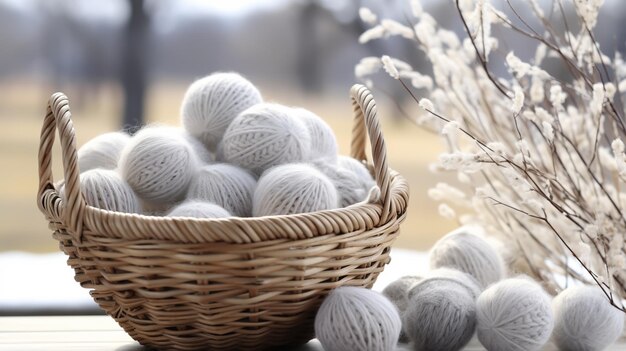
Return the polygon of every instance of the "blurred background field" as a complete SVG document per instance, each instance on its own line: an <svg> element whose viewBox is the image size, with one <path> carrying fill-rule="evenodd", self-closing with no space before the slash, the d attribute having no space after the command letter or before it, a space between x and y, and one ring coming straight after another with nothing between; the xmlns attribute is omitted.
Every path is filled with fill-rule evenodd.
<svg viewBox="0 0 626 351"><path fill-rule="evenodd" d="M426 62L416 47L403 40L382 40L360 45L357 38L368 27L358 18L358 9L364 5L380 16L406 22L409 0L276 0L263 2L248 0L211 1L189 0L113 0L96 2L85 0L0 0L0 130L4 132L0 142L0 158L4 167L0 173L0 251L18 250L36 252L56 251L57 247L35 202L38 182L37 157L40 130L48 97L55 91L63 91L69 96L79 145L98 134L119 129L138 121L178 124L179 105L186 88L193 80L215 71L239 71L258 86L266 99L307 108L323 117L334 129L339 139L342 154L349 153L352 112L348 92L355 80L353 67L361 58L389 53L428 73ZM381 73L375 82L374 95L378 103L389 154L389 164L407 178L411 186L411 200L407 219L395 246L426 251L438 238L457 225L438 216L437 204L426 196L427 190L446 177L429 173L428 166L444 148L436 136L419 129L405 119L419 111L397 82ZM624 39L626 7L622 0L607 1L597 29L602 46L624 51ZM449 1L425 0L424 7L444 26L461 34L462 28ZM520 42L514 51L523 59L528 59L533 53ZM55 178L63 177L58 152L55 156ZM512 1L524 13L527 1Z"/></svg>
<svg viewBox="0 0 626 351"><path fill-rule="evenodd" d="M5 138L1 139L0 156L6 167L0 176L0 217L0 240L3 250L22 250L36 252L57 251L57 243L52 237L46 221L38 210L35 201L38 181L37 158L40 131L48 93L54 90L38 91L44 88L24 82L17 82L8 87L3 84L0 88L0 106L11 106L10 110L2 108L0 115L3 130L7 131ZM426 196L426 191L438 181L428 170L428 163L436 157L438 142L434 136L418 129L407 121L394 121L391 116L393 112L383 108L381 113L391 166L407 178L411 186L411 202L409 214L396 245L404 248L427 249L437 237L453 227L453 223L438 217L436 204ZM266 97L283 103L305 107L323 116L338 135L341 153L349 154L352 111L346 85L346 90L333 96L315 95L297 95L282 91L274 91L269 87L261 87ZM74 107L71 92L67 92L71 103L73 120L79 145L100 133L119 129L119 103L116 99L116 87L105 87L101 93L82 108ZM160 83L151 87L147 99L147 122L177 124L179 104L186 88L185 83ZM54 169L55 181L63 176L59 152L54 156ZM31 94L11 94L11 89L18 85L30 90Z"/></svg>
<svg viewBox="0 0 626 351"><path fill-rule="evenodd" d="M119 0L96 3L84 0L22 1L0 0L0 66L0 130L5 131L0 150L5 172L0 172L0 251L57 252L57 244L36 204L36 194L38 182L37 157L40 130L48 97L55 91L63 91L69 96L79 145L101 133L120 129L129 104L144 104L130 109L143 115L143 123L178 123L179 105L186 88L195 79L215 71L238 71L246 76L261 89L265 99L307 108L323 117L333 128L338 136L342 153L349 154L352 113L348 90L355 81L353 68L360 58L370 55L379 56L387 50L387 44L359 45L357 38L364 28L357 16L359 2L343 1L273 1L260 4L250 1L159 1ZM381 75L381 91L374 91L379 105L391 166L410 180L412 194L409 215L396 246L424 250L455 225L438 217L436 204L425 196L427 189L436 184L437 178L428 171L428 165L437 155L439 147L436 137L420 130L401 116L390 96L400 93L395 82ZM396 7L403 8L403 1L370 4L387 13ZM128 87L130 78L141 80L142 92L134 98ZM55 179L61 179L63 173L57 147L54 169ZM136 57L128 57L128 51L135 52Z"/></svg>

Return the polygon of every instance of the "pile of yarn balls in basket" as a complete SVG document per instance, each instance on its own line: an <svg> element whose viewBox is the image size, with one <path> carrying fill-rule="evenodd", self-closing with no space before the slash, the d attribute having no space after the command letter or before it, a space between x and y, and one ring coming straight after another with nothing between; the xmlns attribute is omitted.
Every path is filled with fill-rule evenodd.
<svg viewBox="0 0 626 351"><path fill-rule="evenodd" d="M622 335L624 324L624 313L611 305L607 297L598 286L569 286L552 299L539 284L527 276L512 276L508 278L502 259L496 250L480 236L462 229L450 233L435 243L429 254L429 272L424 277L406 276L389 284L381 293L360 287L339 287L331 291L321 304L315 319L315 333L326 351L352 350L385 351L395 350L398 342L407 343L411 349L418 351L443 351L462 350L476 334L479 342L489 351L526 351L541 350L551 339L555 346L561 351L586 351L605 350Z"/></svg>
<svg viewBox="0 0 626 351"><path fill-rule="evenodd" d="M81 192L88 205L110 211L174 217L219 218L226 217L251 217L305 213L345 207L367 200L375 183L367 167L360 161L338 154L337 141L331 128L322 118L305 109L264 102L258 89L246 79L237 73L218 72L197 80L191 84L184 96L180 110L182 127L155 125L145 126L132 136L122 132L113 132L100 135L89 141L78 150L78 164L81 172L80 181ZM64 197L64 189L61 185L60 192Z"/></svg>

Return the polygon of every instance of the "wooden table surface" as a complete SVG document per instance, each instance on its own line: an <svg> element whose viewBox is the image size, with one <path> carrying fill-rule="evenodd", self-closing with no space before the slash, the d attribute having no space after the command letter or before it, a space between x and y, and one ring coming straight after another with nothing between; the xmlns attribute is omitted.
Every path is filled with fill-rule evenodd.
<svg viewBox="0 0 626 351"><path fill-rule="evenodd" d="M81 350L100 351L140 351L145 349L132 339L108 316L44 316L40 317L0 317L0 351L32 351L36 350L61 351ZM324 351L317 340L313 340L306 345L292 351ZM465 350L470 351L484 350L475 338ZM609 350L626 351L626 341L614 346ZM397 351L411 350L405 345L397 347ZM545 350L556 350L549 346Z"/></svg>

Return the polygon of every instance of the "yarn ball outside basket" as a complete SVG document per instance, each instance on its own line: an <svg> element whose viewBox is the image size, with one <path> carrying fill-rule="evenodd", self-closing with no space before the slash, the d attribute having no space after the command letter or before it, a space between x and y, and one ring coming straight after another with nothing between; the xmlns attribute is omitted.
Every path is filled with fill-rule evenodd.
<svg viewBox="0 0 626 351"><path fill-rule="evenodd" d="M358 160L366 160L366 145L374 145L370 165L380 191L380 197L350 207L300 214L244 218L236 217L205 219L182 217L160 217L107 211L86 205L80 190L76 151L76 141L67 97L59 92L51 96L43 123L39 152L39 179L38 206L47 219L60 248L68 257L67 264L74 269L75 280L88 290L96 303L139 343L156 349L274 350L283 345L300 345L314 337L314 318L321 303L332 289L342 286L371 287L390 259L390 246L398 236L400 223L405 219L408 200L408 185L404 178L388 167L385 142L380 129L374 99L366 87L357 85L351 90L355 124L352 137L351 156ZM59 195L52 176L52 151L57 129L60 139L66 192L64 200Z"/></svg>

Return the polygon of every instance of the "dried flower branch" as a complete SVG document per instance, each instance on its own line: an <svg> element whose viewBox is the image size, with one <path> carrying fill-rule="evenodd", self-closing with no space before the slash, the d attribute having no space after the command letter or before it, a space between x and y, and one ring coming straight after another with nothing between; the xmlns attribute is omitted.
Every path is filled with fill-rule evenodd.
<svg viewBox="0 0 626 351"><path fill-rule="evenodd" d="M508 259L513 268L533 275L555 293L573 281L597 284L615 307L625 312L626 283L626 157L623 140L626 136L626 125L623 98L626 93L626 64L620 55L610 58L603 54L593 32L602 4L602 0L576 0L571 5L578 16L578 23L567 22L565 6L561 0L554 0L552 15L561 16L562 24L554 24L554 17L548 18L535 0L528 2L534 21L521 15L509 0L503 0L499 10L487 0L456 0L455 6L467 35L462 41L454 32L440 28L435 20L414 0L411 5L414 23L401 24L385 19L371 23L374 27L363 34L367 40L400 36L415 43L432 65L432 78L391 57L365 59L355 67L356 76L371 85L370 75L382 68L399 81L422 111L414 121L421 126L440 133L449 150L440 157L434 168L439 171L455 171L461 184L457 187L440 184L428 194L441 203L439 210L443 216L456 218L460 223L479 223L490 234L506 242ZM512 52L504 53L496 49L502 39L493 35L493 29L499 27L505 32L534 40L536 44L534 59L526 63ZM558 60L569 76L560 82L547 67L544 62ZM493 71L489 62L505 62L511 75L503 78ZM533 28L529 23L542 23L542 28Z"/></svg>

